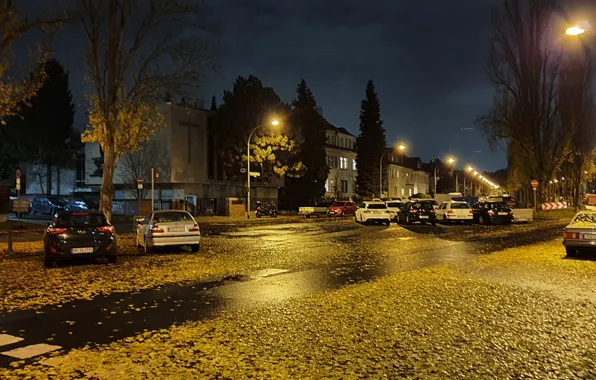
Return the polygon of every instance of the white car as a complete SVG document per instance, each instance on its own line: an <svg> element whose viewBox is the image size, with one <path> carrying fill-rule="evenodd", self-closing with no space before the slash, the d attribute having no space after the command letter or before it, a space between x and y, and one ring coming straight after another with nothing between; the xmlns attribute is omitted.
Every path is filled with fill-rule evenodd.
<svg viewBox="0 0 596 380"><path fill-rule="evenodd" d="M355 218L356 222L361 223L368 223L370 222L383 223L390 226L391 220L391 213L388 209L385 203L381 201L365 201L359 205L357 210L355 212Z"/></svg>
<svg viewBox="0 0 596 380"><path fill-rule="evenodd" d="M392 200L390 201L386 201L387 208L390 212L392 221L399 222L399 215L402 211L403 204L401 201L397 200Z"/></svg>
<svg viewBox="0 0 596 380"><path fill-rule="evenodd" d="M462 222L468 224L473 224L473 212L470 206L466 202L458 201L449 201L441 204L436 211L437 221L449 224L453 222Z"/></svg>
<svg viewBox="0 0 596 380"><path fill-rule="evenodd" d="M162 210L152 212L142 221L138 221L137 232L137 244L139 248L143 248L145 253L151 253L157 247L178 247L187 246L191 248L192 252L198 252L200 248L200 229L197 223L191 214L186 211L180 210Z"/></svg>

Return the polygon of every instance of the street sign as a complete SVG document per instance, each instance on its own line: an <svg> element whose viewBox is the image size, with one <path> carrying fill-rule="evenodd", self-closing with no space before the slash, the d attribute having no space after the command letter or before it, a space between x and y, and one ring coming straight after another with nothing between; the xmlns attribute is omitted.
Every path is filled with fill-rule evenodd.
<svg viewBox="0 0 596 380"><path fill-rule="evenodd" d="M250 172L250 176L253 177L259 177L261 175L260 172Z"/></svg>
<svg viewBox="0 0 596 380"><path fill-rule="evenodd" d="M537 180L532 180L531 183L532 187L535 189L538 187L539 183Z"/></svg>
<svg viewBox="0 0 596 380"><path fill-rule="evenodd" d="M16 172L16 178L20 178L21 177L21 173L20 169L17 169Z"/></svg>
<svg viewBox="0 0 596 380"><path fill-rule="evenodd" d="M137 186L139 190L143 189L143 182L144 182L143 178L137 178L136 183L137 181Z"/></svg>

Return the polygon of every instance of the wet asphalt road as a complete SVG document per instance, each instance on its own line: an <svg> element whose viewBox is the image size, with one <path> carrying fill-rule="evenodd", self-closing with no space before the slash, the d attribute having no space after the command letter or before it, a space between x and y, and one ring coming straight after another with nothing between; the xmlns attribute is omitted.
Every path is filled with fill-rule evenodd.
<svg viewBox="0 0 596 380"><path fill-rule="evenodd" d="M246 241L245 249L251 249L251 244L270 244L273 249L280 249L279 254L300 255L300 246L317 244L316 249L332 249L334 243L351 244L354 248L354 254L344 262L323 263L298 270L279 268L265 268L259 271L244 273L214 282L175 285L146 291L97 297L90 301L79 301L44 308L38 311L22 311L0 314L0 332L24 338L24 342L46 343L58 345L67 350L90 344L106 343L146 331L169 327L173 324L213 317L225 311L247 310L284 301L288 299L305 297L314 293L415 269L449 263L464 263L480 254L486 254L507 248L549 240L560 235L560 227L550 227L529 233L522 230L513 237L477 239L466 242L465 235L487 227L481 226L468 227L464 226L444 227L416 226L408 227L409 231L394 225L388 227L374 226L362 227L346 220L342 223L302 223L279 225L264 225L249 227L220 226L211 228L207 235L222 245L231 240ZM407 248L394 250L388 255L371 254L367 247L396 246L406 239L410 243ZM440 247L426 248L426 239L445 238ZM0 366L8 366L13 359L0 355ZM517 226L492 228L509 228L515 234ZM418 234L412 238L410 231Z"/></svg>

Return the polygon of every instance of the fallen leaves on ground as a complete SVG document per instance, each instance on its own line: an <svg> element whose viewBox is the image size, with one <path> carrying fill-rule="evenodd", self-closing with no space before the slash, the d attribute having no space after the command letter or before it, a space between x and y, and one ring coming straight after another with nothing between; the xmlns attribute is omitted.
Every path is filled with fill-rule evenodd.
<svg viewBox="0 0 596 380"><path fill-rule="evenodd" d="M593 303L566 300L541 292L485 282L477 277L461 274L444 266L430 269L414 271L368 283L352 285L339 290L328 291L307 299L290 301L271 307L222 315L213 320L188 323L157 331L147 332L106 345L79 349L18 368L0 370L0 379L36 378L96 378L100 379L191 378L423 378L439 379L572 378L584 379L596 377L596 310Z"/></svg>

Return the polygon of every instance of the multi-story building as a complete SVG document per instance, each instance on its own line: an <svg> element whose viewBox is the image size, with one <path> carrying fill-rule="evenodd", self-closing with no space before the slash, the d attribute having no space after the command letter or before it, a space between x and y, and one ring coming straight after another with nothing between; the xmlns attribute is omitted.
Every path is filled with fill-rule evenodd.
<svg viewBox="0 0 596 380"><path fill-rule="evenodd" d="M415 194L429 194L429 174L422 170L422 160L418 157L407 157L401 154L392 151L387 156L385 163L385 172L383 180L384 186L384 192L383 196L388 197L392 197L407 198Z"/></svg>
<svg viewBox="0 0 596 380"><path fill-rule="evenodd" d="M330 170L325 186L326 192L325 197L337 199L349 199L353 197L355 193L357 172L356 161L356 153L354 149L355 143L355 136L353 135L344 128L338 128L328 123L326 134L326 149L327 163Z"/></svg>
<svg viewBox="0 0 596 380"><path fill-rule="evenodd" d="M166 124L165 128L157 132L143 150L130 153L132 158L125 156L118 161L114 174L114 183L116 190L115 199L121 202L115 202L115 207L135 207L136 202L127 202L136 199L137 187L136 178L144 178L143 199L151 198L151 167L156 168L155 189L154 197L161 202L183 201L195 203L197 213L223 215L228 198L241 199L246 195L245 182L223 179L222 170L219 166L216 151L216 134L211 124L210 111L169 102L161 108ZM85 144L85 187L98 193L101 182L101 153L98 144ZM279 188L284 182L276 179L269 182L255 180L251 185L252 201L277 201Z"/></svg>

